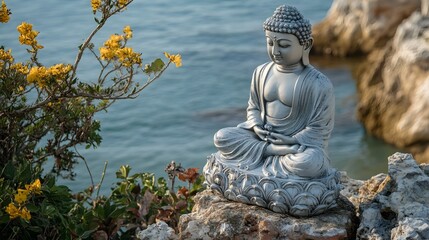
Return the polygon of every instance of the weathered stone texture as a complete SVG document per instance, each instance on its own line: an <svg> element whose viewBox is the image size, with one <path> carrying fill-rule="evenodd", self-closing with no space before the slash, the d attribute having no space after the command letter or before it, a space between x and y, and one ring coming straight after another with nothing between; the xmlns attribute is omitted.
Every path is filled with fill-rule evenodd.
<svg viewBox="0 0 429 240"><path fill-rule="evenodd" d="M315 42L313 49L313 53L320 53L337 56L349 56L364 53L369 53L375 48L382 47L394 35L398 25L415 11L419 9L421 4L419 0L364 0L360 1L350 0L334 0L330 10L324 20L314 26L313 31L313 35Z"/></svg>
<svg viewBox="0 0 429 240"><path fill-rule="evenodd" d="M195 207L191 214L181 216L179 225L180 239L298 239L328 239L332 240L337 239L351 239L356 227L355 211L352 205L348 200L344 198L340 200L340 207L330 212L309 218L297 218L290 216L273 212L263 208L246 204L228 201L220 195L216 194L210 190L206 190L195 197Z"/></svg>
<svg viewBox="0 0 429 240"><path fill-rule="evenodd" d="M419 162L429 162L429 156L429 41L429 17L424 17L415 12L410 18L406 20L399 26L395 36L384 48L373 51L367 58L367 62L361 68L358 78L359 101L358 106L358 117L363 123L368 132L388 142L413 153Z"/></svg>

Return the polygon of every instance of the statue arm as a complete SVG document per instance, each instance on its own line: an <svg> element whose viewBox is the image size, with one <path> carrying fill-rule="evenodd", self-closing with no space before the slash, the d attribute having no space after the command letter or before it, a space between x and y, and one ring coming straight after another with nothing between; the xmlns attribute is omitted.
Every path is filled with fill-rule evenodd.
<svg viewBox="0 0 429 240"><path fill-rule="evenodd" d="M261 116L261 104L264 104L263 103L259 96L260 91L259 87L260 83L259 74L260 76L261 67L259 66L253 73L250 90L250 96L248 101L247 114L247 121L238 125L238 127L245 128L245 129L254 130L254 126L259 126L261 129L263 125L263 120Z"/></svg>
<svg viewBox="0 0 429 240"><path fill-rule="evenodd" d="M318 147L323 148L327 146L327 142L332 131L334 125L335 105L335 99L334 94L333 87L330 81L324 75L320 74L315 82L314 81L315 86L313 89L313 94L314 98L313 105L313 112L311 115L309 123L305 128L293 136L293 137L297 139L298 144L303 145L307 147Z"/></svg>

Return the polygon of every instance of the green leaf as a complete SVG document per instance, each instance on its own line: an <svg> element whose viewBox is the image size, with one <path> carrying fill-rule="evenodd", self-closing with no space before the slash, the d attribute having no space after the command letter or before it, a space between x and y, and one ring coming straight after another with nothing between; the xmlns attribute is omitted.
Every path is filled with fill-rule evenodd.
<svg viewBox="0 0 429 240"><path fill-rule="evenodd" d="M165 65L165 63L159 58L155 60L150 64L151 65L147 64L145 66L144 72L147 74L155 73L161 71Z"/></svg>
<svg viewBox="0 0 429 240"><path fill-rule="evenodd" d="M92 233L93 233L98 230L98 227L95 228L90 230L85 231L80 237L80 239L85 239L90 237Z"/></svg>
<svg viewBox="0 0 429 240"><path fill-rule="evenodd" d="M10 219L8 215L0 215L0 224L3 224L9 222Z"/></svg>
<svg viewBox="0 0 429 240"><path fill-rule="evenodd" d="M3 172L4 172L4 176L9 179L14 179L12 178L16 175L16 171L15 168L11 162L8 162L5 166Z"/></svg>
<svg viewBox="0 0 429 240"><path fill-rule="evenodd" d="M132 168L128 165L123 166L125 165L121 166L119 170L119 171L116 172L116 177L120 179L126 179L128 176L131 169Z"/></svg>

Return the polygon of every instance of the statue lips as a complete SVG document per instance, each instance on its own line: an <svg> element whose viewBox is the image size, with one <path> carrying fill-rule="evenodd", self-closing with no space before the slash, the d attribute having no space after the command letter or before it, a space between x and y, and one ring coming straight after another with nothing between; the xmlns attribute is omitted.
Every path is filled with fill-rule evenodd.
<svg viewBox="0 0 429 240"><path fill-rule="evenodd" d="M280 56L273 56L274 62L279 63L277 62L281 62L283 58Z"/></svg>

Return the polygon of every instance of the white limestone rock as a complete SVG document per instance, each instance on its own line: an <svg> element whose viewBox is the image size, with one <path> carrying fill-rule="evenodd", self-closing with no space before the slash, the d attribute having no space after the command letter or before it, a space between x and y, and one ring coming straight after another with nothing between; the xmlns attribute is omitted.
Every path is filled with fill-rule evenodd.
<svg viewBox="0 0 429 240"><path fill-rule="evenodd" d="M261 207L230 201L215 193L209 190L205 190L194 198L195 204L192 214L182 215L179 222L179 239L298 239L353 239L356 226L355 212L351 203L342 197L339 202L340 207L326 213L317 216L306 218L297 218L283 214L273 212Z"/></svg>
<svg viewBox="0 0 429 240"><path fill-rule="evenodd" d="M427 174L426 165L419 166L410 154L397 153L389 157L389 175L378 188L377 192L373 192L373 198L360 202L360 218L361 222L356 235L358 239L429 239L429 177Z"/></svg>
<svg viewBox="0 0 429 240"><path fill-rule="evenodd" d="M312 52L338 56L346 56L370 52L375 48L383 46L395 33L397 26L412 13L420 8L420 0L364 0L360 1L350 0L334 0L330 9L325 19L313 27L313 35L315 42Z"/></svg>
<svg viewBox="0 0 429 240"><path fill-rule="evenodd" d="M358 74L358 80L359 99L357 116L363 123L368 132L412 153L419 162L429 162L429 90L429 44L429 16L423 16L416 11L413 15L400 24L392 41L388 42L384 48L376 50L370 54Z"/></svg>
<svg viewBox="0 0 429 240"><path fill-rule="evenodd" d="M163 221L159 221L159 222L150 225L145 229L141 231L136 234L137 239L144 240L150 240L154 239L161 240L173 240L178 239L177 234L176 236L175 231L164 222Z"/></svg>

